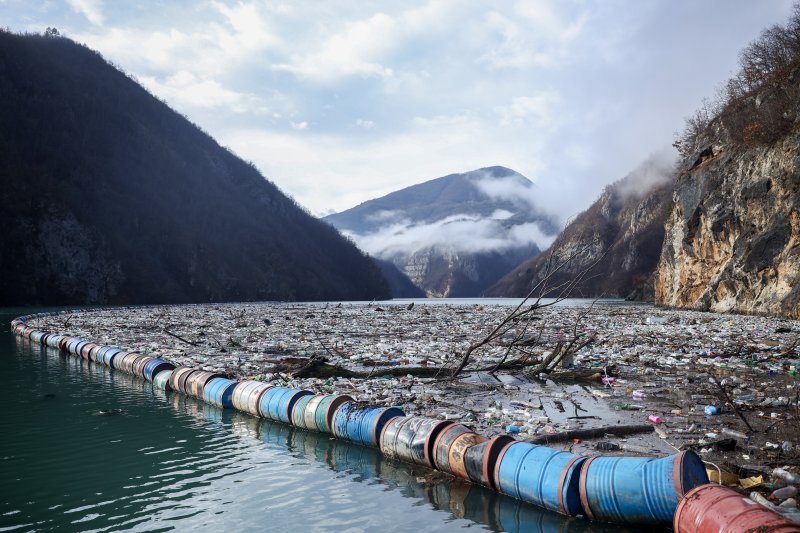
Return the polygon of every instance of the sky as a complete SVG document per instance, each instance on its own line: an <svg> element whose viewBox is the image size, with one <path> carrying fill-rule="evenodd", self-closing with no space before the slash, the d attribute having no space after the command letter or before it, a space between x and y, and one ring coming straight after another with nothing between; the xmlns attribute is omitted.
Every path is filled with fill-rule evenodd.
<svg viewBox="0 0 800 533"><path fill-rule="evenodd" d="M539 0L481 2L466 0L385 0L268 1L96 0L32 1L0 0L0 25L15 31L42 32L47 26L94 49L243 158L253 162L263 174L315 215L340 211L401 188L441 176L496 165L510 167L535 182L542 205L565 221L590 205L606 185L623 177L651 154L668 146L685 118L735 70L738 51L768 26L787 20L792 0Z"/></svg>

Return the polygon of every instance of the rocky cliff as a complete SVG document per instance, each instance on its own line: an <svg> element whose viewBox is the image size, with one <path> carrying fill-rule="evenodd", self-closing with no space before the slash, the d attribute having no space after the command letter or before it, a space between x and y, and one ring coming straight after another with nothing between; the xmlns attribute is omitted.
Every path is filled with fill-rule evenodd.
<svg viewBox="0 0 800 533"><path fill-rule="evenodd" d="M662 305L724 312L767 313L800 319L800 131L796 128L778 141L746 147L733 141L722 124L718 124L712 139L698 149L684 162L675 187L673 206L667 219L665 240L656 276L656 302Z"/></svg>
<svg viewBox="0 0 800 533"><path fill-rule="evenodd" d="M671 197L674 159L665 152L651 157L623 179L607 187L598 200L566 227L549 249L521 264L485 292L487 296L522 297L540 282L543 290L535 293L550 296L567 295L571 297L617 297L653 300L653 273L656 267L663 240L663 225ZM583 277L566 295L562 292L572 281Z"/></svg>
<svg viewBox="0 0 800 533"><path fill-rule="evenodd" d="M91 50L57 36L19 35L0 30L0 236L0 305L163 303L266 300L370 299L388 297L387 284L372 261L328 225L307 214L248 163L241 160Z"/></svg>

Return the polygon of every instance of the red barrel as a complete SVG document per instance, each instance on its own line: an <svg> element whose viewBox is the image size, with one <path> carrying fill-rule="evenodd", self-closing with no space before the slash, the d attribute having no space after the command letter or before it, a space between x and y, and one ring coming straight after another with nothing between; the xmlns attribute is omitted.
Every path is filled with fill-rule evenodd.
<svg viewBox="0 0 800 533"><path fill-rule="evenodd" d="M746 497L726 487L714 484L706 484L694 488L685 495L680 502L674 515L673 526L677 533L708 533L739 532L800 533L800 526Z"/></svg>

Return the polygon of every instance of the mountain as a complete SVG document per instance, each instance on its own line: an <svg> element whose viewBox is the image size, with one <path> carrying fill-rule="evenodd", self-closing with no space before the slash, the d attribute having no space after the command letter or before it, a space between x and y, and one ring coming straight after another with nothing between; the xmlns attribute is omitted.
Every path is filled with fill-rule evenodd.
<svg viewBox="0 0 800 533"><path fill-rule="evenodd" d="M484 290L521 261L539 252L538 242L548 242L559 231L556 218L537 207L535 186L526 177L508 168L496 166L458 174L453 174L415 185L363 203L346 211L328 216L324 219L353 239L360 248L374 256L392 262L430 297L461 297L480 296Z"/></svg>
<svg viewBox="0 0 800 533"><path fill-rule="evenodd" d="M664 235L664 221L671 198L674 170L674 157L661 152L651 157L623 179L609 185L597 200L567 226L548 250L522 263L485 292L487 296L521 297L527 295L534 286L541 283L545 296L558 296L570 281L580 278L582 272L588 273L575 287L570 296L598 297L602 296L653 300L653 276L659 257Z"/></svg>
<svg viewBox="0 0 800 533"><path fill-rule="evenodd" d="M255 169L218 144L213 139L89 49L65 38L49 35L19 35L0 30L0 161L4 183L0 193L0 231L4 238L0 264L0 305L199 302L203 301L372 299L388 297L388 287L375 263L328 225L307 214Z"/></svg>
<svg viewBox="0 0 800 533"><path fill-rule="evenodd" d="M675 143L685 158L681 165L666 226L665 240L656 277L656 302L666 306L726 312L760 313L800 319L800 7L796 6L793 17L785 24L771 27L740 53L740 70L723 85L724 89L711 109L705 107L687 121L687 127Z"/></svg>

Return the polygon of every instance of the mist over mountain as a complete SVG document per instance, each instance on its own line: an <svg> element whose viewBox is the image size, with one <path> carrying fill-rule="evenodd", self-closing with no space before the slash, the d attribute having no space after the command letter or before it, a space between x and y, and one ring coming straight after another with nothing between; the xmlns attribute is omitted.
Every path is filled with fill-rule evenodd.
<svg viewBox="0 0 800 533"><path fill-rule="evenodd" d="M653 155L622 179L608 186L598 199L570 223L546 251L522 263L486 291L487 296L523 297L537 284L545 296L558 296L569 283L587 273L568 295L574 297L588 297L603 296L654 300L654 275L664 239L664 221L671 203L677 156L671 151L662 151Z"/></svg>
<svg viewBox="0 0 800 533"><path fill-rule="evenodd" d="M388 297L388 286L374 263L327 224L310 216L256 170L156 98L93 51L66 38L50 35L19 35L0 30L0 161L4 183L0 193L0 230L3 236L0 258L0 305L287 300L371 299Z"/></svg>
<svg viewBox="0 0 800 533"><path fill-rule="evenodd" d="M403 189L324 218L351 238L361 249L374 256L391 261L428 295L457 297L478 296L489 286L521 261L535 254L550 243L559 230L557 219L538 205L536 186L522 175L508 168L496 166L459 174L452 174Z"/></svg>

